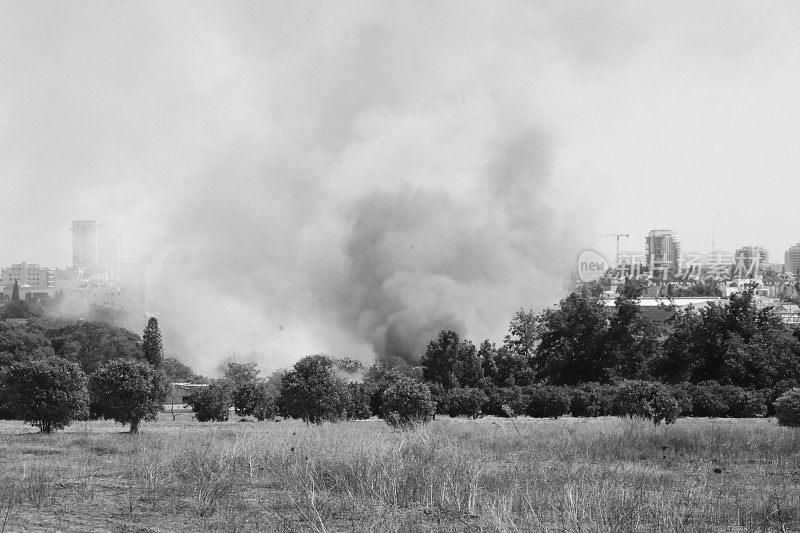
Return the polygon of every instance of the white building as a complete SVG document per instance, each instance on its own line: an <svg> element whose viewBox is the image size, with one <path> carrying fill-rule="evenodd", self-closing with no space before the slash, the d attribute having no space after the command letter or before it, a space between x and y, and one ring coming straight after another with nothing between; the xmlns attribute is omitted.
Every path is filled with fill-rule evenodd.
<svg viewBox="0 0 800 533"><path fill-rule="evenodd" d="M53 286L53 270L36 264L23 262L0 269L0 284L10 286L16 281L19 286L26 285L33 289L46 289Z"/></svg>

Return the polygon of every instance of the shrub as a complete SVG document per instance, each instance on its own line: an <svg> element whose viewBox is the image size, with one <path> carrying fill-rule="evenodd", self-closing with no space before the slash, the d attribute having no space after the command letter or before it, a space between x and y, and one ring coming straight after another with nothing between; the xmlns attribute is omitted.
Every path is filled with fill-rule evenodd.
<svg viewBox="0 0 800 533"><path fill-rule="evenodd" d="M768 410L762 394L732 385L722 385L715 381L708 381L693 385L688 385L683 387L692 396L692 415L697 416L745 418L763 416Z"/></svg>
<svg viewBox="0 0 800 533"><path fill-rule="evenodd" d="M162 410L169 391L169 384L164 373L146 362L127 359L114 359L103 365L90 377L89 385L92 415L112 420L121 424L130 424L130 433L137 433L139 424L143 420L155 420L158 412Z"/></svg>
<svg viewBox="0 0 800 533"><path fill-rule="evenodd" d="M680 413L680 408L677 401L665 385L657 382L634 380L625 380L617 386L615 397L615 411L622 415L637 416L649 419L656 425L663 421L667 424L674 423Z"/></svg>
<svg viewBox="0 0 800 533"><path fill-rule="evenodd" d="M724 386L724 393L728 406L728 411L727 416L735 418L744 418L761 417L766 414L767 408L763 398L759 393L731 385Z"/></svg>
<svg viewBox="0 0 800 533"><path fill-rule="evenodd" d="M88 417L88 404L87 379L79 365L58 357L52 356L44 359L15 363L6 369L4 376L7 404L16 418L23 420L38 428L44 433L50 433L54 430L62 429L75 420Z"/></svg>
<svg viewBox="0 0 800 533"><path fill-rule="evenodd" d="M187 403L192 409L198 422L217 421L224 421L228 420L230 407L233 405L232 395L230 387L227 383L212 383L211 385L195 392L186 399Z"/></svg>
<svg viewBox="0 0 800 533"><path fill-rule="evenodd" d="M447 405L448 415L452 417L463 416L477 418L482 415L482 408L488 401L488 397L481 389L466 387L453 389L448 394Z"/></svg>
<svg viewBox="0 0 800 533"><path fill-rule="evenodd" d="M729 409L721 384L714 381L710 381L694 385L688 388L692 398L692 415L699 417L726 417Z"/></svg>
<svg viewBox="0 0 800 533"><path fill-rule="evenodd" d="M382 400L383 416L387 423L394 426L406 426L418 422L426 422L432 419L435 413L435 405L431 395L430 390L426 384L409 378L403 378L384 391Z"/></svg>
<svg viewBox="0 0 800 533"><path fill-rule="evenodd" d="M610 413L612 409L613 399L613 393L609 387L595 383L584 383L572 388L570 402L570 413L576 417L595 417L604 415Z"/></svg>
<svg viewBox="0 0 800 533"><path fill-rule="evenodd" d="M794 388L782 394L782 395L774 401L774 407L779 425L793 427L800 427L800 388Z"/></svg>
<svg viewBox="0 0 800 533"><path fill-rule="evenodd" d="M529 416L539 418L549 417L554 419L569 413L570 405L570 393L568 389L562 387L550 386L535 386L528 389L528 401L524 412Z"/></svg>

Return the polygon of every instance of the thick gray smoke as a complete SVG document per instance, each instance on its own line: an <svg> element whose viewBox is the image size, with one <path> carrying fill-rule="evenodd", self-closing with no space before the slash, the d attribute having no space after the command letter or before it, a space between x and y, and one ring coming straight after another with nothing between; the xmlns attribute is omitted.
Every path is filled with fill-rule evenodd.
<svg viewBox="0 0 800 533"><path fill-rule="evenodd" d="M356 201L348 213L346 239L344 244L346 281L336 289L337 312L345 327L370 342L378 354L399 356L417 361L428 341L444 328L474 335L489 335L519 307L545 303L555 295L554 282L567 271L574 236L563 229L564 215L550 206L550 147L542 134L524 133L501 144L487 166L480 170L482 180L476 188L461 194L426 188L371 192Z"/></svg>
<svg viewBox="0 0 800 533"><path fill-rule="evenodd" d="M0 22L0 65L14 83L0 90L8 112L0 116L5 150L1 166L5 175L18 176L6 189L8 196L38 200L7 205L10 219L32 221L53 243L20 240L22 259L57 265L69 262L70 219L113 219L125 229L126 255L152 254L148 311L159 318L167 350L206 373L228 354L257 354L265 370L288 365L307 353L323 352L366 359L387 353L415 360L439 328L452 328L474 339L501 338L514 311L521 306L543 306L557 299L581 229L589 226L574 179L583 174L582 163L559 157L561 117L549 103L561 102L559 78L573 79L574 70L606 62L606 36L614 34L612 54L624 49L633 24L547 2L518 4L401 2L192 2L88 3L72 6L35 2L9 6ZM52 248L54 258L38 258L33 251Z"/></svg>
<svg viewBox="0 0 800 533"><path fill-rule="evenodd" d="M259 353L266 368L286 365L307 353L324 352L367 359L375 355L396 355L416 361L439 329L450 328L476 339L500 338L516 308L551 304L559 295L586 215L577 216L553 172L556 146L549 131L553 128L537 109L537 55L532 52L526 65L519 64L518 38L529 39L513 17L452 12L432 5L418 5L411 9L395 5L390 9L359 9L346 13L305 13L309 19L293 20L299 36L266 19L263 32L224 35L240 63L224 94L231 97L231 117L196 174L188 176L164 234L163 253L154 272L153 310L165 326L169 346L202 369L228 353ZM497 32L509 23L509 35Z"/></svg>

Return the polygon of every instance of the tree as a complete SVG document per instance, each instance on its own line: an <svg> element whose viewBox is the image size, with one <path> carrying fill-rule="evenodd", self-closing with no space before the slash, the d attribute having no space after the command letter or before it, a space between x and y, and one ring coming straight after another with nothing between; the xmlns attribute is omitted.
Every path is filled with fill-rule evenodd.
<svg viewBox="0 0 800 533"><path fill-rule="evenodd" d="M382 415L385 421L392 426L401 427L407 426L416 422L426 422L432 419L435 413L435 405L432 399L430 391L426 384L409 378L404 378L391 386L384 391L382 404L383 408Z"/></svg>
<svg viewBox="0 0 800 533"><path fill-rule="evenodd" d="M306 422L320 424L324 421L333 421L343 419L346 415L346 408L349 397L345 381L337 376L333 368L333 361L327 356L320 354L305 357L296 363L291 370L284 375L281 393L281 403L286 416L301 419Z"/></svg>
<svg viewBox="0 0 800 533"><path fill-rule="evenodd" d="M531 310L527 311L523 309L519 309L515 314L509 326L509 334L505 337L504 344L513 353L526 361L531 361L535 354L536 345L541 335L541 330L540 317Z"/></svg>
<svg viewBox="0 0 800 533"><path fill-rule="evenodd" d="M613 363L607 349L608 318L601 303L597 299L584 294L573 293L560 302L558 308L545 310L541 318L541 341L537 348L533 361L537 379L546 380L553 384L572 385L583 382L607 382L611 379Z"/></svg>
<svg viewBox="0 0 800 533"><path fill-rule="evenodd" d="M158 414L162 409L169 392L169 384L164 373L145 362L127 359L115 359L104 364L90 377L89 384L91 399L91 413L95 416L113 420L121 424L130 424L130 433L138 433L140 421L156 420Z"/></svg>
<svg viewBox="0 0 800 533"><path fill-rule="evenodd" d="M168 357L163 360L161 369L165 372L167 379L172 382L208 383L208 378L195 374L192 368L173 357Z"/></svg>
<svg viewBox="0 0 800 533"><path fill-rule="evenodd" d="M248 384L256 382L260 372L257 368L257 364L253 362L238 362L230 360L223 363L221 367L223 371L223 379L229 382L232 388L236 388Z"/></svg>
<svg viewBox="0 0 800 533"><path fill-rule="evenodd" d="M767 388L782 380L800 379L800 341L784 326L771 308L757 309L751 289L741 294L733 294L728 305L712 304L698 310L691 309L676 313L670 321L671 331L663 345L662 354L654 358L650 365L653 377L672 383L685 381L696 383L713 380L725 385L731 384L743 387Z"/></svg>
<svg viewBox="0 0 800 533"><path fill-rule="evenodd" d="M611 319L608 328L606 346L609 367L608 369L609 377L619 379L629 379L642 377L646 362L653 358L659 351L658 329L642 312L637 300L644 290L643 286L628 282L615 302L615 313Z"/></svg>
<svg viewBox="0 0 800 533"><path fill-rule="evenodd" d="M12 302L16 302L20 301L19 292L19 287L18 282L15 278L14 283L12 290L11 300Z"/></svg>
<svg viewBox="0 0 800 533"><path fill-rule="evenodd" d="M86 385L86 376L78 365L58 357L50 357L43 359L14 363L4 371L7 404L16 417L38 428L44 433L50 433L54 430L63 429L73 421L87 416L88 395Z"/></svg>
<svg viewBox="0 0 800 533"><path fill-rule="evenodd" d="M156 317L150 317L142 336L142 350L144 354L144 358L156 369L161 368L163 361L163 351L162 338Z"/></svg>
<svg viewBox="0 0 800 533"><path fill-rule="evenodd" d="M110 326L109 324L81 321L74 324L47 331L46 333L57 355L66 359L79 363L85 372L92 373L100 366L107 361L118 358L123 358L143 360L144 356L141 347L141 341L140 336L122 328Z"/></svg>
<svg viewBox="0 0 800 533"><path fill-rule="evenodd" d="M277 402L277 395L276 391L271 390L267 383L263 381L255 381L245 383L234 390L233 395L233 400L235 411L238 416L254 416L258 421L262 421L266 419L273 419L278 415Z"/></svg>
<svg viewBox="0 0 800 533"><path fill-rule="evenodd" d="M430 341L425 353L421 358L420 363L423 369L423 380L439 383L447 390L460 386L457 378L459 358L460 340L459 335L451 330L440 330L437 339Z"/></svg>
<svg viewBox="0 0 800 533"><path fill-rule="evenodd" d="M20 324L13 324L6 322L0 322L0 366L8 365L15 361L24 361L49 357L55 355L50 342L40 329L30 323Z"/></svg>
<svg viewBox="0 0 800 533"><path fill-rule="evenodd" d="M230 408L233 404L231 389L229 383L222 381L218 381L194 393L187 398L187 403L192 409L198 422L217 421L228 421Z"/></svg>
<svg viewBox="0 0 800 533"><path fill-rule="evenodd" d="M364 374L364 385L369 395L369 403L371 412L376 415L380 416L382 403L382 396L384 391L390 386L405 377L420 380L422 379L422 372L420 367L414 367L401 358L390 356L386 356L380 358L372 365L367 368Z"/></svg>

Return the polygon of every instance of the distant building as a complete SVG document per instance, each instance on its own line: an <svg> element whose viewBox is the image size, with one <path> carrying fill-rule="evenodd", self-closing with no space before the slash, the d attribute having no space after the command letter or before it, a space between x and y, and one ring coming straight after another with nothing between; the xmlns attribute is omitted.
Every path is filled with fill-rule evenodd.
<svg viewBox="0 0 800 533"><path fill-rule="evenodd" d="M654 278L666 279L669 273L674 273L679 270L681 258L681 253L680 242L677 240L676 235L672 230L664 229L654 229L649 232L645 239L645 251L651 274Z"/></svg>
<svg viewBox="0 0 800 533"><path fill-rule="evenodd" d="M12 287L15 281L21 286L26 285L32 289L46 289L53 286L53 270L36 264L23 262L22 263L14 264L9 267L2 268L0 271L0 284Z"/></svg>
<svg viewBox="0 0 800 533"><path fill-rule="evenodd" d="M784 254L785 272L793 275L797 274L797 273L800 268L800 243L790 247Z"/></svg>
<svg viewBox="0 0 800 533"><path fill-rule="evenodd" d="M208 387L208 384L182 383L172 383L171 386L170 395L168 399L168 404L175 405L183 405L187 404L187 398L193 394L193 393L201 391Z"/></svg>
<svg viewBox="0 0 800 533"><path fill-rule="evenodd" d="M734 259L735 263L735 268L734 272L736 277L750 277L757 276L759 272L769 263L769 254L767 249L761 246L744 246L736 250Z"/></svg>
<svg viewBox="0 0 800 533"><path fill-rule="evenodd" d="M73 266L86 269L99 269L114 270L118 268L121 261L121 253L117 223L112 221L76 220L72 222Z"/></svg>

